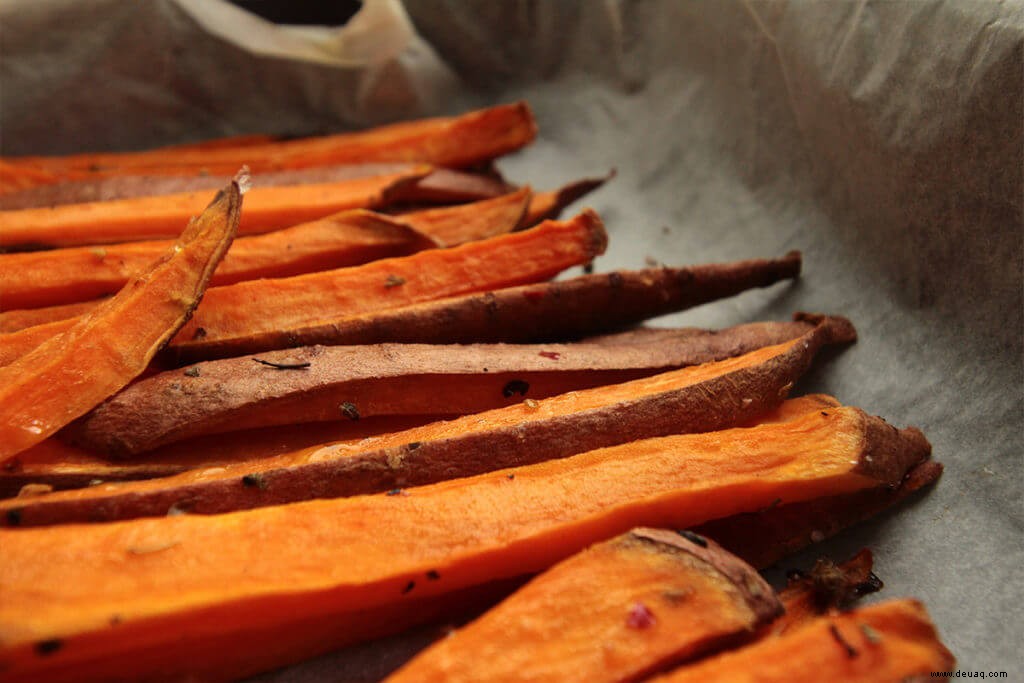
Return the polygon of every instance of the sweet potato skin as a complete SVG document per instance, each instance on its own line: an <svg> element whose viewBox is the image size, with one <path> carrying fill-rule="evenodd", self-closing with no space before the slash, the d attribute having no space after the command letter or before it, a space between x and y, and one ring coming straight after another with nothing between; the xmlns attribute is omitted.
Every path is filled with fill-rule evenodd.
<svg viewBox="0 0 1024 683"><path fill-rule="evenodd" d="M391 490L574 455L583 451L655 436L715 430L743 423L775 407L781 421L820 408L820 401L797 400L779 406L789 387L802 374L820 345L848 340L852 330L844 321L826 320L804 336L780 347L769 347L738 358L687 369L617 387L605 387L540 401L533 407L523 404L395 434L365 444L362 451L345 448L306 452L261 464L238 464L211 475L187 474L161 481L37 497L28 502L0 503L0 511L18 508L17 523L24 526L76 521L104 521L165 514L172 506L206 514L320 498L340 497ZM795 412L785 410L788 404L801 404Z"/></svg>
<svg viewBox="0 0 1024 683"><path fill-rule="evenodd" d="M352 404L360 417L390 414L434 414L460 415L502 407L526 398L538 399L570 391L621 382L670 369L719 360L787 341L811 331L813 325L805 322L746 324L725 330L693 334L691 330L661 330L647 336L643 343L622 344L608 338L598 343L527 345L442 345L388 344L365 346L308 347L201 363L186 369L168 371L134 384L91 412L64 434L75 444L122 458L191 436L263 426L339 420L339 405Z"/></svg>
<svg viewBox="0 0 1024 683"><path fill-rule="evenodd" d="M547 570L482 617L432 646L387 679L387 683L443 681L509 681L613 683L638 680L669 665L699 657L730 643L740 642L782 612L782 606L767 583L753 570L711 543L690 541L677 532L642 528L595 545Z"/></svg>
<svg viewBox="0 0 1024 683"><path fill-rule="evenodd" d="M714 539L755 567L766 568L786 557L896 506L936 482L941 475L943 465L927 459L910 470L899 485L893 488L881 487L845 495L789 505L783 505L726 519L716 520L701 526L695 531Z"/></svg>
<svg viewBox="0 0 1024 683"><path fill-rule="evenodd" d="M778 259L588 275L557 282L521 286L456 297L393 309L274 331L230 341L203 339L180 341L167 350L168 361L180 364L307 345L370 344L388 342L442 344L447 343L525 343L569 340L628 327L644 320L730 296L755 287L765 287L799 275L801 259L797 251Z"/></svg>

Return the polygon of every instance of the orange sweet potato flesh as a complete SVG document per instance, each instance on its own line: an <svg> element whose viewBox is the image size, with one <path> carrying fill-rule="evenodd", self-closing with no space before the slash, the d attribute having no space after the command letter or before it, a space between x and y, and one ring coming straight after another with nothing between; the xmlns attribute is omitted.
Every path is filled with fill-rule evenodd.
<svg viewBox="0 0 1024 683"><path fill-rule="evenodd" d="M174 476L190 470L203 471L237 463L251 464L298 450L342 443L357 442L367 438L404 430L437 421L437 416L415 416L383 417L349 421L268 427L186 439L136 456L129 462L113 460L102 454L76 447L52 437L20 453L0 467L0 498L14 497L24 485L41 484L57 490L83 488L104 483Z"/></svg>
<svg viewBox="0 0 1024 683"><path fill-rule="evenodd" d="M385 680L389 683L474 682L509 681L611 683L638 680L671 664L697 659L724 646L748 639L752 632L782 613L782 606L769 585L751 568L712 543L700 545L673 531L640 528L592 547L552 567L472 623L434 644Z"/></svg>
<svg viewBox="0 0 1024 683"><path fill-rule="evenodd" d="M0 311L0 334L9 334L29 328L67 320L86 314L102 303L102 300L96 299L74 303L54 305L40 308L31 308L16 310L6 310ZM10 270L0 270L0 279L11 273L20 273L12 269ZM6 293L0 288L0 296L6 305L7 300ZM4 338L0 336L0 346L3 342ZM20 274L14 277L20 278Z"/></svg>
<svg viewBox="0 0 1024 683"><path fill-rule="evenodd" d="M758 348L779 344L809 333L815 325L801 321L744 325L719 331L660 330L630 344L604 340L591 343L524 345L415 345L387 344L367 346L309 347L207 362L158 374L134 384L86 416L65 434L81 446L125 457L192 436L263 426L327 421L384 415L423 414L462 415L506 406L527 399L539 399L571 391L631 380L663 371L741 355ZM829 334L845 341L854 335L846 321L829 319Z"/></svg>
<svg viewBox="0 0 1024 683"><path fill-rule="evenodd" d="M189 515L91 525L63 525L32 529L0 529L0 644L0 664L11 677L87 680L160 674L236 678L250 672L259 650L247 630L316 642L325 650L359 639L343 626L362 610L390 608L412 598L427 598L541 570L595 542L640 526L686 528L707 520L759 509L777 500L796 502L899 481L908 468L920 460L927 445L919 431L897 429L854 408L838 408L826 417L816 410L788 422L714 432L648 439L537 464L405 490L404 494L318 500L213 516ZM262 668L293 661L282 652L278 661L259 660ZM216 641L215 654L204 649Z"/></svg>
<svg viewBox="0 0 1024 683"><path fill-rule="evenodd" d="M755 287L765 287L800 274L801 254L792 252L781 258L695 266L686 268L662 268L584 276L566 280L459 295L382 310L321 320L316 322L223 341L207 338L176 341L166 354L179 364L306 345L368 344L386 342L421 343L463 343L563 341L627 327L648 319L733 295Z"/></svg>
<svg viewBox="0 0 1024 683"><path fill-rule="evenodd" d="M837 534L841 531L880 514L934 484L941 475L943 466L939 463L927 459L910 470L897 487L880 487L845 495L830 497L789 505L774 504L765 510L714 521L700 527L696 531L712 538L754 566L764 568L772 565L784 557Z"/></svg>
<svg viewBox="0 0 1024 683"><path fill-rule="evenodd" d="M942 643L923 606L915 600L897 600L862 608L843 614L822 617L781 637L764 639L738 650L724 653L651 680L659 683L720 682L764 683L800 681L841 681L855 683L900 683L918 677L925 679L931 672L951 670L956 661Z"/></svg>
<svg viewBox="0 0 1024 683"><path fill-rule="evenodd" d="M790 343L758 350L732 359L684 369L633 382L566 394L530 404L521 404L373 438L352 446L312 448L257 461L239 462L218 470L190 472L153 481L109 485L102 488L53 493L24 501L0 502L0 524L28 526L78 521L104 521L165 514L170 507L207 514L306 500L386 491L574 455L584 451L655 436L720 429L742 423L777 406L821 344L839 341L834 335L836 329L823 326ZM783 422L821 407L819 398L791 400L778 408L774 418Z"/></svg>
<svg viewBox="0 0 1024 683"><path fill-rule="evenodd" d="M65 205L49 208L0 211L0 248L23 248L27 245L59 247L113 243L174 237L190 217L201 211L209 195L208 191L194 191L179 194ZM348 209L371 208L385 204L396 186L415 181L429 172L429 167L416 167L408 171L322 184L254 188L247 194L245 214L240 218L238 234L255 234L293 226Z"/></svg>
<svg viewBox="0 0 1024 683"><path fill-rule="evenodd" d="M20 329L14 332L0 334L0 369L8 366L31 353L45 343L52 340L69 331L79 323L97 311L97 307L90 307L84 315L58 320Z"/></svg>
<svg viewBox="0 0 1024 683"><path fill-rule="evenodd" d="M287 330L329 318L353 316L493 288L507 287L548 279L567 268L585 262L604 251L608 240L602 222L594 212L585 212L568 221L549 221L528 231L505 235L444 250L431 250L404 257L380 260L357 267L287 278L238 283L227 287L212 288L190 322L170 344L176 348L198 340L249 343L255 338L287 336Z"/></svg>
<svg viewBox="0 0 1024 683"><path fill-rule="evenodd" d="M365 210L349 210L282 230L236 240L212 276L210 286L222 286L242 281L268 277L282 277L361 264L381 258L405 255L436 246L434 241L409 227L407 221L402 222ZM118 244L0 255L0 300L6 312L0 313L0 331L11 332L11 320L31 317L13 309L61 306L39 323L69 318L81 314L88 305L66 308L59 305L89 301L115 292L173 245L172 241L145 241Z"/></svg>
<svg viewBox="0 0 1024 683"><path fill-rule="evenodd" d="M491 199L460 205L423 210L400 214L399 219L424 234L436 240L443 246L454 246L511 232L519 226L530 202L531 192L529 188L523 188L517 191Z"/></svg>
<svg viewBox="0 0 1024 683"><path fill-rule="evenodd" d="M241 193L236 182L221 191L203 214L188 224L177 243L145 272L91 313L77 320L70 330L51 338L0 371L0 462L40 442L126 385L143 371L163 344L183 325L200 301L210 276L234 237L241 208Z"/></svg>
<svg viewBox="0 0 1024 683"><path fill-rule="evenodd" d="M457 168L471 166L519 149L532 141L536 134L536 125L529 107L521 102L467 113L456 117L427 119L396 124L360 132L220 149L164 150L128 153L88 154L59 157L25 157L4 159L5 168L21 177L0 174L0 189L9 190L56 182L129 174L195 174L202 170L213 175L229 174L242 165L248 165L253 173L341 164L376 162L421 162Z"/></svg>

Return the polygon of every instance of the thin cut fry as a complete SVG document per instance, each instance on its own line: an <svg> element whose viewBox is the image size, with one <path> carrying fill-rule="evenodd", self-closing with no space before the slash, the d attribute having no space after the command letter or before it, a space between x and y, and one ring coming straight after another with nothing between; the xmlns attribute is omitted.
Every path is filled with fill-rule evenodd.
<svg viewBox="0 0 1024 683"><path fill-rule="evenodd" d="M195 191L180 194L65 205L41 209L26 209L0 212L0 249L30 246L61 247L159 239L174 237L179 227L203 209L208 191ZM255 234L284 228L322 218L333 213L349 209L378 207L386 203L395 187L418 180L429 172L429 167L415 167L410 171L322 184L256 188L249 192L246 201L246 211L240 219L238 235Z"/></svg>

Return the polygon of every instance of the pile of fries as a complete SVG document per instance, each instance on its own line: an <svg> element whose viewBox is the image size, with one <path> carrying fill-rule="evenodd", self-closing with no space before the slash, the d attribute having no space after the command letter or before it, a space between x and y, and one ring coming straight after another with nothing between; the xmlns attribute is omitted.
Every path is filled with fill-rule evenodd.
<svg viewBox="0 0 1024 683"><path fill-rule="evenodd" d="M821 348L855 341L854 324L840 316L811 313L717 330L647 328L643 321L799 276L801 254L729 263L593 273L592 263L608 246L604 224L591 209L560 221L566 208L608 179L585 179L548 192L512 185L495 170L494 159L529 145L537 131L529 106L521 103L357 133L287 141L252 136L132 153L0 160L0 621L0 679L13 681L234 680L428 623L466 622L393 672L387 681L906 680L955 665L920 602L902 599L850 609L857 597L880 588L867 551L840 565L824 560L777 594L756 571L882 511L935 482L941 473L920 430L900 429L827 395L790 396ZM580 265L587 273L555 281L554 276Z"/></svg>

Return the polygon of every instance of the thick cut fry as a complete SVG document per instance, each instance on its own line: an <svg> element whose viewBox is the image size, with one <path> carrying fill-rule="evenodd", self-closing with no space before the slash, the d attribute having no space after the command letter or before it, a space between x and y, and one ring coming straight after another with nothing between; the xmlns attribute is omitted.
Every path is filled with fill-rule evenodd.
<svg viewBox="0 0 1024 683"><path fill-rule="evenodd" d="M0 212L0 248L39 245L54 247L111 243L173 237L179 227L201 210L209 192L195 191L181 194L66 205L43 209L28 209ZM410 171L332 183L260 188L252 190L246 200L246 213L240 218L238 234L255 234L288 227L318 219L342 210L377 207L385 204L394 188L422 177L429 171L429 167L415 167Z"/></svg>
<svg viewBox="0 0 1024 683"><path fill-rule="evenodd" d="M186 437L263 426L329 421L355 416L426 414L461 415L502 407L528 398L539 399L566 392L635 379L665 370L737 356L761 347L781 343L810 332L810 322L750 324L720 331L662 330L645 336L643 342L617 344L608 340L591 343L532 345L398 345L311 347L215 361L162 373L132 385L78 422L70 433L80 445L117 455L137 454Z"/></svg>
<svg viewBox="0 0 1024 683"><path fill-rule="evenodd" d="M282 642L315 644L301 649L300 657L359 639L344 626L359 613L539 571L593 543L638 526L689 527L709 519L760 509L779 498L788 503L898 482L928 447L923 435L912 429L899 431L857 409L840 408L823 417L818 410L788 422L710 433L649 439L553 461L381 495L306 502L214 516L188 515L94 525L64 525L33 529L0 529L0 664L11 677L106 679L114 672L125 679L149 674L239 677L248 673L261 652L251 633L277 635ZM285 649L279 661L258 660L267 667L293 661Z"/></svg>
<svg viewBox="0 0 1024 683"><path fill-rule="evenodd" d="M403 416L374 418L351 421L270 427L199 437L182 441L136 456L129 462L118 462L88 450L69 445L56 438L50 438L17 455L0 467L0 498L15 497L23 486L35 484L49 486L56 490L83 488L104 483L174 476L189 470L204 471L238 463L251 464L298 450L342 443L357 442L367 438L408 429L436 421L438 416Z"/></svg>
<svg viewBox="0 0 1024 683"><path fill-rule="evenodd" d="M608 240L602 223L594 212L584 212L570 221L549 221L531 230L442 250L432 250L406 257L386 259L356 267L275 280L264 280L211 289L195 315L172 343L174 347L205 340L247 344L264 337L275 339L288 335L287 330L327 318L354 316L445 297L547 279L604 251Z"/></svg>
<svg viewBox="0 0 1024 683"><path fill-rule="evenodd" d="M591 178L578 180L553 191L534 193L531 197L529 207L522 217L519 228L528 228L544 220L556 219L566 207L595 190L614 177L614 170L603 178Z"/></svg>
<svg viewBox="0 0 1024 683"><path fill-rule="evenodd" d="M162 515L171 507L207 514L304 500L378 492L573 455L584 451L654 436L719 429L742 423L778 404L822 344L841 340L842 323L829 323L790 343L753 352L741 357L681 370L634 382L567 394L531 404L522 404L370 439L352 447L315 448L259 461L241 462L216 470L186 473L160 480L39 496L26 503L0 503L0 511L17 510L13 519L0 517L0 524L40 525L76 521L101 521ZM820 399L799 399L780 406L775 419L786 420L821 407ZM245 486L255 480L262 486Z"/></svg>
<svg viewBox="0 0 1024 683"><path fill-rule="evenodd" d="M742 641L782 612L782 606L769 585L754 570L712 543L697 543L676 532L642 528L594 546L543 573L479 619L427 649L385 681L393 683L532 681L536 683L550 682L613 683L636 680L675 664L713 652L726 643Z"/></svg>
<svg viewBox="0 0 1024 683"><path fill-rule="evenodd" d="M444 246L454 246L511 232L519 226L530 202L531 192L528 187L496 198L468 204L417 211L401 214L398 218L422 233L431 237Z"/></svg>
<svg viewBox="0 0 1024 683"><path fill-rule="evenodd" d="M189 173L185 175L115 176L37 186L0 195L0 209L6 210L48 207L69 204L174 194L186 192L218 189L230 180L230 176L215 176L186 167L176 170ZM477 173L440 168L414 182L396 187L389 199L396 203L454 203L480 201L512 192L515 188L497 178ZM262 173L253 179L253 187L267 187L327 183L411 171L415 167L411 164L387 163L365 163L317 167L306 169Z"/></svg>
<svg viewBox="0 0 1024 683"><path fill-rule="evenodd" d="M229 174L242 165L248 165L254 173L328 165L373 162L423 162L440 166L463 167L471 166L519 149L532 141L536 134L536 125L529 107L523 102L466 113L457 117L428 119L390 125L367 131L233 148L77 155L60 157L25 157L4 159L5 170L24 174L19 178L11 178L9 173L0 174L0 187L6 190L68 180L77 180L115 175L166 174L195 174L201 169L211 174Z"/></svg>
<svg viewBox="0 0 1024 683"><path fill-rule="evenodd" d="M747 261L680 268L666 268L583 276L568 280L458 296L396 308L334 318L246 337L219 340L205 338L175 341L167 354L180 364L305 345L368 344L386 342L421 343L462 343L563 341L627 327L652 317L674 312L798 276L801 265L800 253L793 251L780 259Z"/></svg>
<svg viewBox="0 0 1024 683"><path fill-rule="evenodd" d="M361 264L382 258L406 255L438 245L433 240L410 228L407 223L364 210L350 210L278 231L236 240L212 276L210 286L221 286L252 279L288 276ZM0 302L5 310L84 302L116 292L174 243L167 241L147 241L96 247L83 247L0 255ZM47 322L73 317L84 311L71 308L53 310ZM9 326L8 319L19 317L10 312L0 313L0 325Z"/></svg>
<svg viewBox="0 0 1024 683"><path fill-rule="evenodd" d="M943 469L940 463L928 460L912 468L897 488L881 487L841 496L830 497L791 505L773 505L767 510L714 521L695 530L714 539L755 567L764 568L772 565L784 557L837 534L841 531L873 517L898 504L937 481Z"/></svg>
<svg viewBox="0 0 1024 683"><path fill-rule="evenodd" d="M158 350L181 327L198 304L214 269L234 238L241 207L241 194L237 183L232 183L216 197L204 213L188 225L178 242L147 271L128 284L120 293L75 323L68 331L48 340L0 371L0 462L41 441L98 404L143 372Z"/></svg>
<svg viewBox="0 0 1024 683"><path fill-rule="evenodd" d="M873 556L870 550L863 549L848 561L838 565L826 558L819 559L808 573L791 573L787 587L779 593L779 598L785 607L785 613L773 622L767 630L771 635L778 636L803 626L825 614L849 608L859 597L879 591L883 586L881 581L873 572Z"/></svg>
<svg viewBox="0 0 1024 683"><path fill-rule="evenodd" d="M899 600L874 605L843 614L820 618L782 637L764 639L738 650L721 654L654 679L651 683L710 683L714 682L745 683L763 683L803 681L842 681L852 683L902 683L919 677L924 681L933 672L951 670L956 662L942 643L923 606L914 600Z"/></svg>

